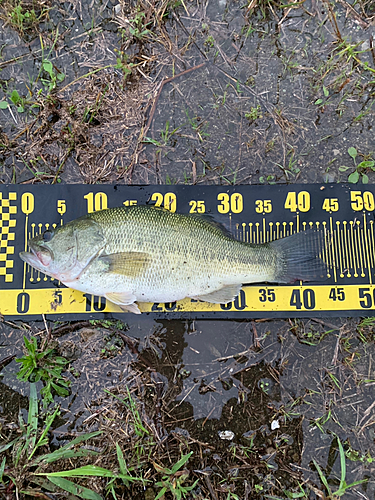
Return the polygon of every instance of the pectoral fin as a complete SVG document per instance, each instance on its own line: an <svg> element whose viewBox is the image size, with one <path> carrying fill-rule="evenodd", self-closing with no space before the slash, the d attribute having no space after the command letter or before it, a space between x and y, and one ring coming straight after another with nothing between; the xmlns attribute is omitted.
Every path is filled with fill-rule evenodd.
<svg viewBox="0 0 375 500"><path fill-rule="evenodd" d="M141 312L138 307L139 306L135 303L136 297L132 293L128 292L118 293L120 292L109 293L105 294L106 299L115 304L120 306L123 311L127 312L131 312L137 314L141 314Z"/></svg>
<svg viewBox="0 0 375 500"><path fill-rule="evenodd" d="M233 301L237 297L240 292L242 285L227 285L218 290L215 291L208 294L197 296L192 298L204 301L214 303L224 304Z"/></svg>
<svg viewBox="0 0 375 500"><path fill-rule="evenodd" d="M151 255L144 252L125 252L121 253L116 253L107 255L103 255L98 259L108 266L107 272L118 274L130 277L136 277L148 267L151 261Z"/></svg>

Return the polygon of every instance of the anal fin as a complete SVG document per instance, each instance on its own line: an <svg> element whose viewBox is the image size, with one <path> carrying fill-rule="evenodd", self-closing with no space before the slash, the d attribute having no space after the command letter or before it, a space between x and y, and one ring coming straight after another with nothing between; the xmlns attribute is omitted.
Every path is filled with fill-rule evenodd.
<svg viewBox="0 0 375 500"><path fill-rule="evenodd" d="M222 303L224 304L233 301L239 294L243 284L237 285L227 285L216 291L206 294L198 296L192 297L192 298L208 302L221 304Z"/></svg>

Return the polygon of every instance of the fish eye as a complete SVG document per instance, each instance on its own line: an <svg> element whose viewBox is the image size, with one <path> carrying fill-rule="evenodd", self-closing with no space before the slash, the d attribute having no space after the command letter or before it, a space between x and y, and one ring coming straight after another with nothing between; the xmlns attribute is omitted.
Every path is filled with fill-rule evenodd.
<svg viewBox="0 0 375 500"><path fill-rule="evenodd" d="M48 242L53 238L54 234L54 232L50 230L47 230L43 232L42 237L43 237L43 241Z"/></svg>

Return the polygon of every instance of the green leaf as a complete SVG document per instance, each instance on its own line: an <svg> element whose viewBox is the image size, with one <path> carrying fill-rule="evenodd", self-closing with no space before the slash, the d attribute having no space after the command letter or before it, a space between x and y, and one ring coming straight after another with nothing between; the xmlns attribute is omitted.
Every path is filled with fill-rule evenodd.
<svg viewBox="0 0 375 500"><path fill-rule="evenodd" d="M352 147L349 147L348 149L348 153L353 159L354 161L355 159L356 158L358 153L357 152L356 148Z"/></svg>
<svg viewBox="0 0 375 500"><path fill-rule="evenodd" d="M8 102L4 100L2 101L0 101L0 109L7 109L8 107Z"/></svg>
<svg viewBox="0 0 375 500"><path fill-rule="evenodd" d="M66 479L57 477L53 477L49 475L46 477L54 484L60 488L72 494L84 499L91 500L102 500L103 497L99 495L93 491L85 487L76 484Z"/></svg>
<svg viewBox="0 0 375 500"><path fill-rule="evenodd" d="M341 477L340 481L339 490L343 488L345 491L345 485L346 485L345 481L346 473L346 459L344 450L341 442L338 436L337 437L337 441L339 449L340 458L341 472Z"/></svg>
<svg viewBox="0 0 375 500"><path fill-rule="evenodd" d="M316 100L314 104L317 105L321 104L323 101L322 99L317 99L319 100Z"/></svg>
<svg viewBox="0 0 375 500"><path fill-rule="evenodd" d="M10 97L11 100L15 105L21 101L21 97L20 97L18 92L17 90L13 90Z"/></svg>
<svg viewBox="0 0 375 500"><path fill-rule="evenodd" d="M345 172L350 169L350 167L344 166L340 166L339 169L340 172Z"/></svg>
<svg viewBox="0 0 375 500"><path fill-rule="evenodd" d="M329 91L323 84L323 92L325 97L328 97L329 95Z"/></svg>
<svg viewBox="0 0 375 500"><path fill-rule="evenodd" d="M375 163L375 161L371 160L369 161L363 161L358 164L357 169L362 168L360 169L365 169L374 167Z"/></svg>
<svg viewBox="0 0 375 500"><path fill-rule="evenodd" d="M27 440L31 448L34 448L36 440L36 436L38 427L38 403L36 387L36 383L31 383L30 387L29 406L28 417Z"/></svg>
<svg viewBox="0 0 375 500"><path fill-rule="evenodd" d="M368 176L366 174L362 174L362 183L364 184L368 184L369 180Z"/></svg>
<svg viewBox="0 0 375 500"><path fill-rule="evenodd" d="M332 495L332 492L330 488L326 478L320 467L317 462L313 458L313 462L319 475L322 482L326 488L330 496Z"/></svg>
<svg viewBox="0 0 375 500"><path fill-rule="evenodd" d="M166 493L167 489L168 488L164 487L162 489L155 498L155 500L158 500Z"/></svg>
<svg viewBox="0 0 375 500"><path fill-rule="evenodd" d="M48 444L48 439L47 434L56 416L60 413L60 409L56 408L55 412L51 415L49 415L46 419L45 429L43 430L42 434L28 458L28 460L30 460L37 449L37 448L46 444Z"/></svg>
<svg viewBox="0 0 375 500"><path fill-rule="evenodd" d="M173 475L174 474L189 460L189 459L193 453L194 452L191 452L183 456L182 457L172 468L171 470Z"/></svg>
<svg viewBox="0 0 375 500"><path fill-rule="evenodd" d="M118 443L116 441L116 448L117 456L119 464L120 472L125 475L126 474L128 474L128 471L123 453Z"/></svg>
<svg viewBox="0 0 375 500"><path fill-rule="evenodd" d="M4 482L3 481L3 476L5 468L6 462L6 458L5 455L0 466L0 483Z"/></svg>
<svg viewBox="0 0 375 500"><path fill-rule="evenodd" d="M79 457L95 456L99 454L99 453L92 450L87 449L83 448L75 451L75 449L66 450L62 453L55 455L54 452L50 454L43 455L34 460L34 463L38 463L42 461L46 463L52 463L60 459L78 458ZM58 451L60 450L55 450Z"/></svg>
<svg viewBox="0 0 375 500"><path fill-rule="evenodd" d="M1 453L13 446L14 444L20 440L22 436L19 436L10 442L4 445L0 446L0 453Z"/></svg>
<svg viewBox="0 0 375 500"><path fill-rule="evenodd" d="M51 76L53 75L53 66L51 62L49 61L43 61L42 66L45 71Z"/></svg>
<svg viewBox="0 0 375 500"><path fill-rule="evenodd" d="M64 471L60 471L52 473L38 473L35 475L45 475L53 477L85 477L89 476L102 477L121 477L121 475L116 474L109 470L101 467L91 465L87 465L74 469Z"/></svg>
<svg viewBox="0 0 375 500"><path fill-rule="evenodd" d="M84 449L82 450L72 450L76 445L98 435L102 434L102 431L94 431L96 432L89 433L79 436L60 448L51 453L40 458L47 463L51 463L55 461L60 459L69 458L75 455L78 456L96 455L98 453L93 451Z"/></svg>
<svg viewBox="0 0 375 500"><path fill-rule="evenodd" d="M349 175L348 180L349 183L353 183L354 184L358 182L360 175L358 171L356 171Z"/></svg>

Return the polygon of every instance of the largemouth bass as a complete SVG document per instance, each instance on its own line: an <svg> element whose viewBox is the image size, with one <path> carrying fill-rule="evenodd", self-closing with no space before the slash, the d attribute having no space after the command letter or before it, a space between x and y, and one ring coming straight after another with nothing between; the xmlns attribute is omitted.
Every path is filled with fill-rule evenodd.
<svg viewBox="0 0 375 500"><path fill-rule="evenodd" d="M68 287L88 293L101 296L129 311L141 314L136 302L173 302L188 297L214 303L228 303L238 295L243 284L259 282L288 283L298 280L318 280L324 278L326 274L324 263L319 257L321 238L320 233L309 230L269 243L257 245L238 241L210 216L184 215L151 206L133 206L108 209L90 214L53 229L44 232L28 241L30 252L20 252L20 258L34 268L60 281Z"/></svg>

